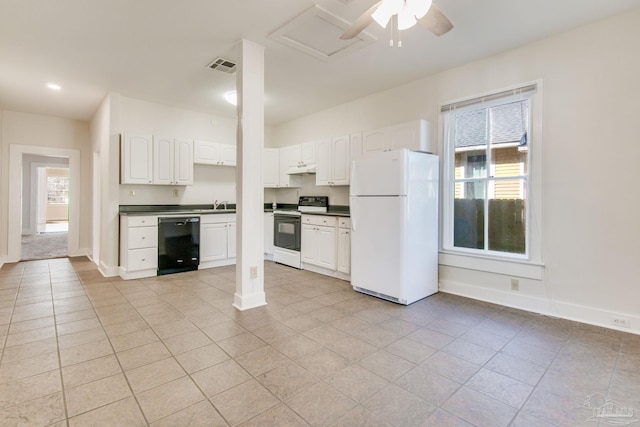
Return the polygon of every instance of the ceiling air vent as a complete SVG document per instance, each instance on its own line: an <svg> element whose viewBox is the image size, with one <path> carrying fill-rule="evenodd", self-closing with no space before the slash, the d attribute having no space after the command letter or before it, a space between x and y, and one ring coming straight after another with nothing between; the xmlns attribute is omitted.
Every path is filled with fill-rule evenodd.
<svg viewBox="0 0 640 427"><path fill-rule="evenodd" d="M236 63L226 59L218 57L208 65L208 68L230 74L234 73L236 69Z"/></svg>

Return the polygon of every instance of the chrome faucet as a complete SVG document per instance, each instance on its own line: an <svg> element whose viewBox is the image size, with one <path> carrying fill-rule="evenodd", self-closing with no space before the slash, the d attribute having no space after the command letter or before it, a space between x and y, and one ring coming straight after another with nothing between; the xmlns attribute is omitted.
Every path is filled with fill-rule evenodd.
<svg viewBox="0 0 640 427"><path fill-rule="evenodd" d="M217 198L214 202L214 210L217 210L220 205L223 205L225 211L226 209L227 211L227 205L228 201L224 201L218 202Z"/></svg>

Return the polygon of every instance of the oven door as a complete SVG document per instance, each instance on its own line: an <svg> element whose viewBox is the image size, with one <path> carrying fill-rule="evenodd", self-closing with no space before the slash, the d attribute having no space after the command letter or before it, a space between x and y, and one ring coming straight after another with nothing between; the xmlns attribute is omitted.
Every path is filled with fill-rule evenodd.
<svg viewBox="0 0 640 427"><path fill-rule="evenodd" d="M297 216L280 214L274 214L274 246L300 252L301 232L301 217Z"/></svg>

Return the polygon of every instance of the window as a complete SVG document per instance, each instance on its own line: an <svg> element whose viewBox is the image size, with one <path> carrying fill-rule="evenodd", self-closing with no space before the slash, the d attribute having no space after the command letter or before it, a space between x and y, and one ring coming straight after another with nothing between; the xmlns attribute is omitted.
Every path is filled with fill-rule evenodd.
<svg viewBox="0 0 640 427"><path fill-rule="evenodd" d="M69 204L69 176L47 176L47 203L52 204Z"/></svg>
<svg viewBox="0 0 640 427"><path fill-rule="evenodd" d="M530 208L529 197L530 179L529 175L531 156L530 149L532 93L534 85L527 90L514 91L443 107L444 133L443 249L453 252L520 259L529 259L530 235L529 228Z"/></svg>

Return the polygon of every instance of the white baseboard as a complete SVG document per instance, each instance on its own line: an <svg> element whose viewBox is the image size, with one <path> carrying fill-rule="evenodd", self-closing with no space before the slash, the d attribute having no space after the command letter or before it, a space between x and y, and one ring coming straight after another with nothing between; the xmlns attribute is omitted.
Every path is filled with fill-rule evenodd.
<svg viewBox="0 0 640 427"><path fill-rule="evenodd" d="M340 272L336 270L332 270L321 267L311 264L306 263L302 263L302 269L324 275L336 278L347 281L350 281L350 275Z"/></svg>
<svg viewBox="0 0 640 427"><path fill-rule="evenodd" d="M68 255L70 257L75 257L86 256L90 258L91 252L89 248L79 248L79 249L73 252L69 252Z"/></svg>
<svg viewBox="0 0 640 427"><path fill-rule="evenodd" d="M449 281L439 281L439 291L501 305L533 312L548 316L560 318L607 328L640 335L640 316L623 313L611 312L595 308L572 304L508 292L501 291ZM628 319L630 328L613 325L612 318L619 318Z"/></svg>
<svg viewBox="0 0 640 427"><path fill-rule="evenodd" d="M103 263L105 262L100 262L98 270L99 270L104 277L114 277L119 275L119 267L117 266L109 266L105 264Z"/></svg>
<svg viewBox="0 0 640 427"><path fill-rule="evenodd" d="M218 267L231 265L235 265L236 263L236 258L227 258L225 259L218 260L212 261L206 261L202 262L202 260L198 266L198 269L205 269Z"/></svg>

